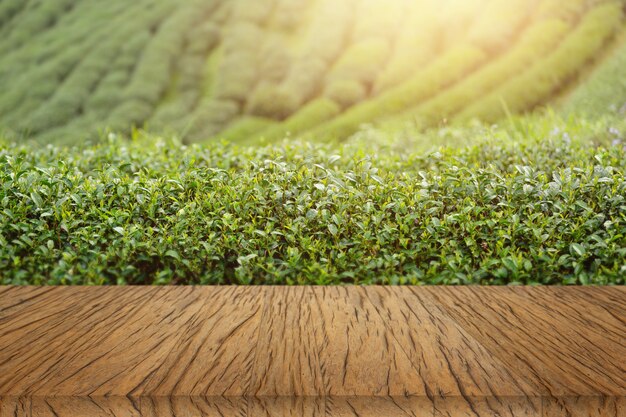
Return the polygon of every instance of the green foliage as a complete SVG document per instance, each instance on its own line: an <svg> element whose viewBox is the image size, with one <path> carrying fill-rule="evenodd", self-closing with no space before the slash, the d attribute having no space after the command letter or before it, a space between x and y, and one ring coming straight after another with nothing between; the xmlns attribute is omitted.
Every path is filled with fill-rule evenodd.
<svg viewBox="0 0 626 417"><path fill-rule="evenodd" d="M259 148L241 148L219 143L186 147L177 143L138 138L131 142L111 137L106 143L78 148L36 147L0 144L0 284L507 284L626 284L626 149L623 142L626 124L618 119L592 125L576 121L567 124L546 119L521 119L501 129L476 128L457 132L466 142L476 136L484 139L477 144L456 148L444 148L425 154L406 146L397 152L368 142L366 148L356 143L337 147L294 142ZM619 146L601 145L619 139Z"/></svg>
<svg viewBox="0 0 626 417"><path fill-rule="evenodd" d="M559 46L556 50L545 59L538 62L520 75L514 78L483 99L468 107L460 114L459 119L464 120L474 117L494 121L505 112L519 112L539 104L553 93L565 82L576 74L578 68L590 60L615 32L622 23L621 5L614 2L599 6L589 12L574 31Z"/></svg>
<svg viewBox="0 0 626 417"><path fill-rule="evenodd" d="M445 50L458 44L460 38L466 40L468 33L475 23L480 17L482 12L492 0L464 0L462 1L452 0L440 2L439 9L440 7L439 17L442 21L442 25L439 42L441 47Z"/></svg>
<svg viewBox="0 0 626 417"><path fill-rule="evenodd" d="M334 118L340 113L341 109L339 105L330 99L325 98L321 98L313 101L302 107L298 112L291 116L283 122L260 132L260 137L270 141L281 139L289 135L297 136L306 131L312 129L321 124Z"/></svg>
<svg viewBox="0 0 626 417"><path fill-rule="evenodd" d="M392 115L415 105L423 100L432 96L442 89L464 77L478 67L487 58L483 52L473 47L466 46L454 48L425 69L418 72L408 81L390 90L371 100L355 106L328 123L322 125L311 132L311 136L317 138L323 138L344 139L357 131L363 124L370 123L380 117Z"/></svg>
<svg viewBox="0 0 626 417"><path fill-rule="evenodd" d="M428 124L444 119L465 107L469 103L475 102L505 82L516 76L520 68L526 68L540 60L557 46L570 29L569 25L560 20L551 19L536 24L527 31L513 49L486 65L479 71L470 75L459 83L424 103L407 111L394 116L396 120L407 119L414 117L426 120Z"/></svg>
<svg viewBox="0 0 626 417"><path fill-rule="evenodd" d="M327 133L311 125L316 137L343 138L357 131L364 124L379 124L389 118L412 120L417 114L426 126L460 112L495 120L503 116L502 95L512 112L524 112L538 105L555 103L580 82L574 75L589 73L592 59L602 59L607 41L596 45L597 33L592 33L562 59L548 59L544 47L553 41L551 29L547 29L545 42L537 41L536 64L529 64L530 53L514 52L529 46L526 34L556 20L565 22L573 30L593 18L599 6L612 8L614 15L606 18L610 27L623 12L623 0L253 0L138 0L134 1L0 0L0 129L15 137L35 136L40 140L99 137L96 133L107 128L129 134L135 126L181 137L190 142L218 136L221 130L236 124L236 118L267 118L279 124L299 114L307 104L326 98L341 108L325 125ZM529 89L511 86L517 79L530 82ZM452 58L464 50L470 54L467 60ZM477 92L494 93L476 103Z"/></svg>
<svg viewBox="0 0 626 417"><path fill-rule="evenodd" d="M491 53L497 53L501 52L511 45L515 38L522 29L534 7L536 7L537 0L491 0L481 12L476 20L469 29L468 36L468 41L473 44L478 46Z"/></svg>
<svg viewBox="0 0 626 417"><path fill-rule="evenodd" d="M238 22L243 21L249 21L262 26L270 17L274 0L263 2L250 2L246 0L235 0L233 6L231 19Z"/></svg>
<svg viewBox="0 0 626 417"><path fill-rule="evenodd" d="M361 0L358 5L357 14L355 18L353 30L351 36L354 42L361 42L370 39L384 39L388 42L395 36L398 22L401 22L407 6L405 0L386 0L382 8L379 0Z"/></svg>
<svg viewBox="0 0 626 417"><path fill-rule="evenodd" d="M437 38L433 34L441 31L439 15L429 0L413 4L404 26L399 31L395 44L395 48L386 67L382 71L375 83L373 90L377 94L404 81L437 55Z"/></svg>
<svg viewBox="0 0 626 417"><path fill-rule="evenodd" d="M536 15L538 19L547 18L558 18L566 20L573 23L579 20L584 13L592 6L604 3L613 2L616 0L568 0L567 2L559 0L544 0L538 5L538 9Z"/></svg>
<svg viewBox="0 0 626 417"><path fill-rule="evenodd" d="M240 114L240 107L237 102L230 100L211 100L201 104L195 111L192 116L187 125L183 126L185 133L199 140L206 140L214 135L231 123L234 118Z"/></svg>
<svg viewBox="0 0 626 417"><path fill-rule="evenodd" d="M0 5L0 27L7 25L15 15L21 11L25 5L25 2L21 0L4 0Z"/></svg>
<svg viewBox="0 0 626 417"><path fill-rule="evenodd" d="M276 123L271 119L253 116L246 116L237 119L226 127L227 128L219 133L219 138L231 142L240 143L253 142L258 139L259 133L267 129Z"/></svg>
<svg viewBox="0 0 626 417"><path fill-rule="evenodd" d="M581 114L589 116L599 116L609 111L626 111L626 78L624 75L624 68L626 68L626 32L621 38L619 43L607 58L591 76L568 96L564 105L564 111L568 113Z"/></svg>
<svg viewBox="0 0 626 417"><path fill-rule="evenodd" d="M345 79L347 80L336 80L326 86L324 93L324 95L340 105L344 109L365 101L368 95L368 91L365 85L355 80Z"/></svg>
<svg viewBox="0 0 626 417"><path fill-rule="evenodd" d="M328 75L328 81L332 87L333 81L354 80L367 85L373 83L384 64L389 54L389 45L387 41L381 38L371 38L365 41L358 42L348 49L334 65L331 69Z"/></svg>

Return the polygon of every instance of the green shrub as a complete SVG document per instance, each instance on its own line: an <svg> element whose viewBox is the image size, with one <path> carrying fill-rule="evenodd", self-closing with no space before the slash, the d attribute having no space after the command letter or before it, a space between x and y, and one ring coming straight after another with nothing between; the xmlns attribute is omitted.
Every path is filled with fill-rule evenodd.
<svg viewBox="0 0 626 417"><path fill-rule="evenodd" d="M475 117L485 120L491 121L495 120L507 110L514 113L523 111L543 102L574 75L580 67L590 60L595 54L615 32L622 22L622 14L621 7L617 2L599 6L587 13L579 25L560 45L551 55L532 66L519 76L511 80L495 91L479 101L465 109L459 116L460 121Z"/></svg>
<svg viewBox="0 0 626 417"><path fill-rule="evenodd" d="M25 13L13 27L11 32L4 41L3 47L13 48L25 44L32 36L53 26L64 15L74 2L73 0L50 0L41 2L33 6L37 9L29 13Z"/></svg>
<svg viewBox="0 0 626 417"><path fill-rule="evenodd" d="M267 84L259 86L259 90L253 96L249 105L251 113L263 116L268 116L282 119L296 112L303 104L318 95L322 86L323 78L327 69L327 65L320 59L311 58L307 60L296 60L293 65L286 79L276 87Z"/></svg>
<svg viewBox="0 0 626 417"><path fill-rule="evenodd" d="M38 100L40 104L52 95L61 81L67 77L83 56L84 52L81 48L70 48L63 54L59 56L54 60L48 62L44 65L36 68L14 81L9 92L0 96L0 117L4 117L12 112L18 113L22 117L29 113L24 110L21 105L24 101L30 98ZM30 88L35 84L38 88Z"/></svg>
<svg viewBox="0 0 626 417"><path fill-rule="evenodd" d="M554 18L558 18L566 20L573 23L577 22L593 2L599 3L603 1L575 0L570 0L566 1L560 0L544 0L539 3L536 15L538 19Z"/></svg>
<svg viewBox="0 0 626 417"><path fill-rule="evenodd" d="M473 23L468 32L468 42L472 43L493 54L499 53L506 50L514 41L524 26L531 12L536 6L536 0L491 0L479 14L478 18Z"/></svg>
<svg viewBox="0 0 626 417"><path fill-rule="evenodd" d="M348 41L354 18L353 17L356 4L356 0L344 0L340 2L327 0L320 1L319 8L315 10L312 21L305 36L304 45L302 48L301 57L305 60L315 59L323 61L327 65L332 64L340 55L344 50Z"/></svg>
<svg viewBox="0 0 626 417"><path fill-rule="evenodd" d="M467 39L468 33L475 21L479 19L481 14L476 11L481 11L486 8L489 2L495 0L465 0L461 1L454 0L443 3L440 7L439 18L442 23L442 30L440 34L439 46L442 51L458 45L461 40Z"/></svg>
<svg viewBox="0 0 626 417"><path fill-rule="evenodd" d="M254 87L258 79L258 69L255 64L257 55L253 52L241 51L240 52L227 55L222 61L218 70L215 88L215 95L217 98L235 100L241 102L245 102L246 98Z"/></svg>
<svg viewBox="0 0 626 417"><path fill-rule="evenodd" d="M608 58L577 88L567 97L563 106L566 113L590 116L600 116L608 111L613 112L621 110L626 112L626 78L623 73L626 66L626 32L621 38L620 42Z"/></svg>
<svg viewBox="0 0 626 417"><path fill-rule="evenodd" d="M327 98L319 98L305 105L297 112L288 118L283 122L260 132L260 137L269 141L273 141L282 139L288 135L297 136L304 132L332 119L340 113L341 108L338 104Z"/></svg>
<svg viewBox="0 0 626 417"><path fill-rule="evenodd" d="M310 137L321 138L346 138L357 131L364 124L373 122L387 116L403 111L432 96L442 89L461 79L482 64L486 57L481 50L468 46L460 46L448 52L429 66L422 70L415 73L411 79L373 99L355 106L333 120L316 128L310 133Z"/></svg>
<svg viewBox="0 0 626 417"><path fill-rule="evenodd" d="M520 140L516 129L482 130L479 135L490 140L459 148L443 148L434 153L417 153L406 147L398 153L374 146L324 146L293 142L271 147L241 148L218 143L187 148L175 143L115 140L94 146L67 149L0 145L0 284L492 284L625 284L626 270L626 148L591 146L586 137L597 137L597 129L557 129L541 119L528 124L554 133Z"/></svg>
<svg viewBox="0 0 626 417"><path fill-rule="evenodd" d="M4 0L0 5L0 28L1 28L8 24L11 19L16 15L25 7L26 3L22 0Z"/></svg>
<svg viewBox="0 0 626 417"><path fill-rule="evenodd" d="M296 110L300 105L300 101L296 95L283 86L278 86L272 83L261 82L249 96L246 106L246 113L258 116L271 118L280 120L286 118Z"/></svg>
<svg viewBox="0 0 626 417"><path fill-rule="evenodd" d="M332 128L329 137L350 135L363 124L375 123L403 112L412 118L416 106L426 113L439 115L463 110L455 103L476 99L476 88L469 87L471 80L490 93L506 71L497 71L497 60L488 72L447 91L480 66L472 56L455 70L442 62L466 46L480 49L486 63L508 54L508 45L514 46L526 29L556 18L575 26L596 5L612 3L615 8L623 8L623 0L387 0L317 0L304 2L297 0L190 0L82 1L68 0L0 0L0 126L18 135L26 134L50 137L48 131L67 133L66 126L78 126L96 115L98 129L110 119L117 129L129 131L132 125L162 129L185 138L208 139L244 115L284 121L299 113L305 105L324 97L349 112L325 123ZM520 109L551 102L575 84L574 76L590 59L565 59L568 77L547 94L545 77L541 76L533 97L522 100ZM486 112L502 116L501 101L486 97ZM228 103L226 111L210 115L205 111L217 102ZM527 71L528 62L520 58L517 76ZM587 55L585 39L580 50ZM83 137L86 132L79 132L71 137ZM597 48L593 58L602 59ZM439 68L441 78L431 68Z"/></svg>
<svg viewBox="0 0 626 417"><path fill-rule="evenodd" d="M289 72L292 62L292 57L288 50L288 46L282 38L275 34L266 34L262 45L260 46L258 63L259 71L259 78L265 82L272 83L278 83L284 80Z"/></svg>
<svg viewBox="0 0 626 417"><path fill-rule="evenodd" d="M227 126L236 116L240 115L240 106L237 102L230 100L217 100L213 99L202 103L195 109L188 124L184 129L189 139L196 141L205 140L212 137Z"/></svg>
<svg viewBox="0 0 626 417"><path fill-rule="evenodd" d="M146 28L136 34L123 45L119 55L116 58L114 62L114 69L121 69L129 71L134 70L138 63L138 58L142 55L143 51L151 41L151 34Z"/></svg>
<svg viewBox="0 0 626 417"><path fill-rule="evenodd" d="M368 96L368 92L364 84L354 80L347 80L336 80L327 85L324 91L324 96L329 98L340 105L344 109L352 106L365 100Z"/></svg>
<svg viewBox="0 0 626 417"><path fill-rule="evenodd" d="M371 38L365 41L357 42L347 49L332 67L327 77L327 82L330 84L335 81L353 80L368 85L372 83L376 78L384 65L389 54L389 44L384 38Z"/></svg>
<svg viewBox="0 0 626 417"><path fill-rule="evenodd" d="M245 117L238 118L217 135L218 138L226 140L230 142L239 143L249 143L256 142L261 136L259 134L277 122L271 119L253 116L243 116Z"/></svg>
<svg viewBox="0 0 626 417"><path fill-rule="evenodd" d="M438 44L437 36L442 29L439 14L435 5L430 1L414 2L403 26L399 30L398 36L395 41L396 45L386 66L374 84L373 92L377 94L406 80L414 73L422 68L436 56Z"/></svg>
<svg viewBox="0 0 626 417"><path fill-rule="evenodd" d="M237 21L223 28L223 35L222 39L226 53L226 55L243 51L248 52L253 52L257 50L259 42L263 33L262 29L257 25L253 23L244 21Z"/></svg>
<svg viewBox="0 0 626 417"><path fill-rule="evenodd" d="M92 111L101 115L107 114L118 104L123 100L123 89L130 77L129 73L125 71L114 71L107 74L98 85L97 89L88 97L84 105L84 109L87 111Z"/></svg>
<svg viewBox="0 0 626 417"><path fill-rule="evenodd" d="M183 9L164 22L142 53L141 58L135 69L131 80L125 92L126 100L141 100L151 105L156 104L170 85L174 60L178 57L184 43L184 30L193 22L194 16L188 9Z"/></svg>
<svg viewBox="0 0 626 417"><path fill-rule="evenodd" d="M368 40L356 43L350 47L334 65L326 78L325 84L324 95L345 108L353 105L366 99L373 83L385 65L389 52L389 43L383 38L369 38Z"/></svg>
<svg viewBox="0 0 626 417"><path fill-rule="evenodd" d="M188 51L193 54L205 55L210 51L217 46L221 38L220 28L213 22L204 22L191 30L187 35Z"/></svg>
<svg viewBox="0 0 626 417"><path fill-rule="evenodd" d="M378 0L361 0L358 7L353 30L351 35L353 42L360 42L365 41L371 38L378 39L383 39L387 42L391 41L395 35L397 29L398 23L402 21L403 15L407 6L405 0L386 0L383 4Z"/></svg>
<svg viewBox="0 0 626 417"><path fill-rule="evenodd" d="M107 70L116 50L120 45L115 42L111 43L88 55L78 65L56 90L53 96L26 120L24 126L35 132L39 132L51 127L55 127L68 121L79 113L82 107L86 102Z"/></svg>
<svg viewBox="0 0 626 417"><path fill-rule="evenodd" d="M302 2L290 0L276 0L276 5L273 11L270 24L268 26L275 28L280 31L289 32L296 30L303 19L311 7L312 2Z"/></svg>
<svg viewBox="0 0 626 417"><path fill-rule="evenodd" d="M173 134L181 132L176 129L180 121L192 112L199 100L199 96L197 90L187 90L179 92L173 100L163 102L156 107L150 119L147 123L147 128L154 132L161 132Z"/></svg>
<svg viewBox="0 0 626 417"><path fill-rule="evenodd" d="M479 100L494 89L517 75L521 68L526 68L539 61L546 55L555 49L571 28L568 24L560 20L553 19L540 22L529 28L527 32L523 34L519 42L507 53L486 65L457 84L424 103L392 117L397 119L419 117L430 123L446 118L464 108L467 104Z"/></svg>
<svg viewBox="0 0 626 417"><path fill-rule="evenodd" d="M134 99L135 100L126 101L117 107L109 116L107 122L107 126L113 130L123 132L128 131L129 127L135 126L139 127L143 126L144 122L150 117L153 111L153 107L149 104L142 100Z"/></svg>
<svg viewBox="0 0 626 417"><path fill-rule="evenodd" d="M247 0L235 0L233 2L231 14L231 20L235 22L249 21L261 26L266 23L270 16L270 14L273 10L272 3L274 1L262 0L251 2Z"/></svg>

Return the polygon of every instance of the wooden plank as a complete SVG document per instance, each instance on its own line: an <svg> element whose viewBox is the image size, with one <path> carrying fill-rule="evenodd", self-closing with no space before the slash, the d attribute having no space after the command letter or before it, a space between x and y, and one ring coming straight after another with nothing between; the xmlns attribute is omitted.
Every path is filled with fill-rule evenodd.
<svg viewBox="0 0 626 417"><path fill-rule="evenodd" d="M387 397L282 397L245 398L203 397L143 397L135 399L117 396L113 397L41 397L21 399L9 398L0 399L0 417L179 417L183 416L222 417L405 417L433 417L433 404L428 398L412 397L391 398Z"/></svg>
<svg viewBox="0 0 626 417"><path fill-rule="evenodd" d="M248 412L248 403L245 398L237 397L232 398L216 397L141 397L135 401L135 406L140 412L140 417L246 417L250 415Z"/></svg>
<svg viewBox="0 0 626 417"><path fill-rule="evenodd" d="M547 417L621 417L626 415L626 402L624 398L606 397L520 398L474 398L471 408L461 397L437 398L433 409L432 403L424 398L346 397L341 398L301 397L247 399L243 398L181 397L163 397L131 399L117 396L113 397L66 397L0 398L0 417L170 417L191 416L214 417L428 417Z"/></svg>
<svg viewBox="0 0 626 417"><path fill-rule="evenodd" d="M468 399L461 397L448 397L435 399L434 417L538 417L542 417L542 401L541 397L473 397Z"/></svg>
<svg viewBox="0 0 626 417"><path fill-rule="evenodd" d="M626 398L622 397L562 397L556 398L552 397L548 397L543 399L543 417L622 417L626 416Z"/></svg>
<svg viewBox="0 0 626 417"><path fill-rule="evenodd" d="M51 395L59 392L59 384L68 383L61 376L72 370L81 370L89 377L81 379L79 374L74 380L84 383L100 379L104 375L96 375L95 369L84 365L96 360L94 348L99 347L100 351L111 351L117 341L111 338L111 334L116 328L112 325L124 326L143 305L145 301L156 294L157 289L115 288L104 291L85 288L69 288L50 291L48 297L38 297L36 304L25 303L4 311L0 315L0 358L0 396ZM78 386L68 387L76 395L86 394ZM129 336L128 329L121 327L120 336L125 339Z"/></svg>
<svg viewBox="0 0 626 417"><path fill-rule="evenodd" d="M264 290L265 308L260 325L257 352L253 369L252 386L249 394L261 397L284 396L318 396L326 391L323 384L319 353L322 348L316 339L313 323L320 321L313 292L305 287L275 287Z"/></svg>
<svg viewBox="0 0 626 417"><path fill-rule="evenodd" d="M538 397L625 397L626 293L623 288L509 288L308 287L141 287L71 288L4 287L0 293L0 397L26 397L13 405L46 415L46 403L25 403L29 398L62 401L54 406L64 414L63 397L79 402L82 397L121 399L102 408L124 415L159 415L181 408L175 415L229 415L360 415L432 415L447 416L516 414L535 417ZM88 402L80 405L87 417L97 408ZM1 398L0 411L8 413L7 399ZM550 409L570 407L557 401Z"/></svg>
<svg viewBox="0 0 626 417"><path fill-rule="evenodd" d="M392 397L411 396L425 396L426 392L420 376L406 354L386 328L384 323L362 289L354 287L312 287L307 290L313 293L318 315L312 315L310 325L315 335L324 388L323 396L388 396Z"/></svg>
<svg viewBox="0 0 626 417"><path fill-rule="evenodd" d="M259 324L263 307L263 292L253 287L205 287L193 289L200 301L200 309L186 323L184 327L173 326L174 330L179 336L166 356L159 361L158 366L145 381L145 384L133 391L132 395L165 396L227 396L234 397L248 395L252 371L252 365L256 351Z"/></svg>
<svg viewBox="0 0 626 417"><path fill-rule="evenodd" d="M453 320L436 304L421 295L421 291L411 292L405 288L391 287L375 287L362 290L369 296L391 335L397 340L408 354L411 361L419 371L420 383L430 398L440 397L507 396L516 396L539 395L538 387L529 384L524 378L518 378L514 374Z"/></svg>
<svg viewBox="0 0 626 417"><path fill-rule="evenodd" d="M542 395L559 396L626 396L626 369L623 359L626 355L626 327L617 318L626 316L626 309L614 309L613 314L608 314L602 306L603 294L593 288L579 289L557 288L495 288L473 287L451 288L442 287L436 288L414 289L416 293L429 294L435 303L440 303L446 312L502 362L503 366L519 378L529 380L543 387Z"/></svg>
<svg viewBox="0 0 626 417"><path fill-rule="evenodd" d="M382 416L391 417L433 417L433 402L426 397L338 397L327 399L327 417L378 417Z"/></svg>
<svg viewBox="0 0 626 417"><path fill-rule="evenodd" d="M255 399L248 399L247 417L253 417L324 417L335 417L335 414L327 414L327 399L323 397L262 397Z"/></svg>
<svg viewBox="0 0 626 417"><path fill-rule="evenodd" d="M615 319L615 321L621 324L621 326L626 326L626 314L623 313L626 309L626 286L619 287L595 287L593 291L585 292L584 290L577 299L577 301L589 299L597 308L602 310L609 316Z"/></svg>
<svg viewBox="0 0 626 417"><path fill-rule="evenodd" d="M32 398L22 398L4 397L0 397L0 417L32 417Z"/></svg>
<svg viewBox="0 0 626 417"><path fill-rule="evenodd" d="M240 288L208 288L195 289L190 287L135 289L111 289L101 295L101 302L96 306L72 297L82 292L65 291L67 304L79 305L52 316L48 319L49 327L21 333L18 338L8 330L0 333L0 341L9 345L0 355L0 395L10 396L27 395L50 396L79 395L140 395L148 389L154 391L155 395L170 395L180 390L211 395L211 388L221 394L242 395L244 388L238 384L246 379L239 361L244 360L245 346L251 353L255 346L254 334L261 307L244 296L251 290ZM16 341L11 344L1 338L6 333ZM99 291L93 289L91 295L98 295ZM252 333L244 334L240 332L251 329ZM224 373L231 369L230 379ZM20 362L9 359L20 357ZM207 371L209 365L215 374Z"/></svg>
<svg viewBox="0 0 626 417"><path fill-rule="evenodd" d="M106 397L45 397L23 398L0 398L0 417L187 417L234 417L261 416L261 414L252 414L248 411L249 403L245 398L203 397L143 397L135 399L120 396Z"/></svg>
<svg viewBox="0 0 626 417"><path fill-rule="evenodd" d="M0 294L0 314L7 315L9 310L20 308L20 306L24 307L26 305L32 305L37 303L37 298L55 290L55 287L16 287L18 286L4 287L0 286L1 291Z"/></svg>

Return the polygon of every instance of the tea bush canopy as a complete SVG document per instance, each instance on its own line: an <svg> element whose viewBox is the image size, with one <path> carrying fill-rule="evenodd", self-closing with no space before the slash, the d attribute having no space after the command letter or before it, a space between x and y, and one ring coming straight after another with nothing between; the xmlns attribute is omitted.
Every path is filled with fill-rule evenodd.
<svg viewBox="0 0 626 417"><path fill-rule="evenodd" d="M388 142L383 132L371 131L342 145L304 143L293 139L262 147L241 147L221 142L186 147L179 142L139 136L130 141L111 136L99 144L68 148L41 147L4 143L0 147L0 284L474 284L626 284L626 122L623 117L605 117L592 121L545 116L513 118L500 127L485 126L439 129ZM251 127L259 122L248 118Z"/></svg>
<svg viewBox="0 0 626 417"><path fill-rule="evenodd" d="M174 135L186 142L214 142L224 138L247 143L269 142L286 136L343 141L367 125L381 126L419 120L422 126L436 126L445 121L480 119L494 122L510 113L522 113L550 103L568 113L602 114L609 109L619 110L626 100L623 72L624 30L624 2L620 0L283 0L135 0L83 1L59 0L33 1L0 0L0 132L11 139L34 138L43 143L72 144L101 138L104 131L130 132L134 127Z"/></svg>

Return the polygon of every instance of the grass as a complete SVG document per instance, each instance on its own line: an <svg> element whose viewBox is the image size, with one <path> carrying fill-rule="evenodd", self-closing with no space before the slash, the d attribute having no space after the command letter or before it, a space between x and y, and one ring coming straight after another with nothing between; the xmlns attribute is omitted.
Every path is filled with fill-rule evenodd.
<svg viewBox="0 0 626 417"><path fill-rule="evenodd" d="M0 284L488 284L625 284L626 271L626 122L618 114L595 121L546 115L510 119L500 127L479 125L463 128L447 127L388 140L382 133L368 130L342 146L292 142L260 147L243 147L222 143L186 146L178 142L137 134L130 142L111 134L103 143L69 148L3 143L0 148ZM465 145L436 147L460 142Z"/></svg>

